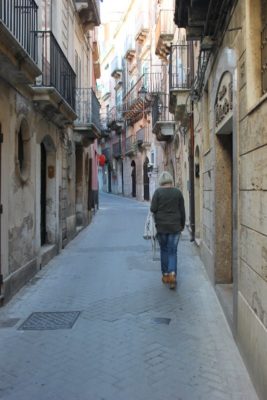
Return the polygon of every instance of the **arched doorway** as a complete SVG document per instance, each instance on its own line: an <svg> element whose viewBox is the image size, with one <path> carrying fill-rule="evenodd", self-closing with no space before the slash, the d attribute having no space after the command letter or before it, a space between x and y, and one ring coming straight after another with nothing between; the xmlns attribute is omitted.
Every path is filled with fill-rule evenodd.
<svg viewBox="0 0 267 400"><path fill-rule="evenodd" d="M76 145L75 152L76 163L75 161L76 170L75 176L76 178L75 183L76 181L75 190L75 202L76 222L76 226L83 226L83 175L84 177L83 170L83 146L79 145Z"/></svg>
<svg viewBox="0 0 267 400"><path fill-rule="evenodd" d="M41 207L40 229L41 242L41 246L45 244L47 239L46 230L46 200L47 176L46 172L47 168L47 158L46 151L44 143L41 143L41 203L40 201Z"/></svg>
<svg viewBox="0 0 267 400"><path fill-rule="evenodd" d="M143 176L144 194L144 200L148 201L150 200L149 185L149 181L148 168L149 160L146 156L146 158L143 165Z"/></svg>
<svg viewBox="0 0 267 400"><path fill-rule="evenodd" d="M194 167L195 189L194 191L195 199L194 203L195 207L195 238L198 239L200 238L200 211L201 207L200 202L200 155L199 148L200 147L196 146L195 153L195 169Z"/></svg>
<svg viewBox="0 0 267 400"><path fill-rule="evenodd" d="M131 164L132 170L131 174L132 182L132 197L136 197L136 164L134 160L132 160Z"/></svg>
<svg viewBox="0 0 267 400"><path fill-rule="evenodd" d="M56 223L57 219L55 217L57 212L56 211L56 150L54 144L52 140L49 136L45 136L43 140L40 145L40 238L41 246L46 244L50 244L55 243L56 239Z"/></svg>

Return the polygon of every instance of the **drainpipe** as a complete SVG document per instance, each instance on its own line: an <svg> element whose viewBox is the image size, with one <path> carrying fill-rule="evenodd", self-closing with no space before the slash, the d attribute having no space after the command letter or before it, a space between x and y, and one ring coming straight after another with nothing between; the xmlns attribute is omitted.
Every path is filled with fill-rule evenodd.
<svg viewBox="0 0 267 400"><path fill-rule="evenodd" d="M195 215L194 182L194 120L193 113L190 114L189 125L189 178L189 184L190 192L189 203L190 221L191 235L191 239L192 243L195 239ZM192 110L193 108L193 103L192 105Z"/></svg>

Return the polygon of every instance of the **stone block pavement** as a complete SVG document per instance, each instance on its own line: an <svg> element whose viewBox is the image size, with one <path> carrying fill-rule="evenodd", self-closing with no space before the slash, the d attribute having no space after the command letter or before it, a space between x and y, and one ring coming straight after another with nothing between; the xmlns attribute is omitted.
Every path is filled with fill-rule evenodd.
<svg viewBox="0 0 267 400"><path fill-rule="evenodd" d="M212 286L208 279L194 244L190 243L188 235L184 233L178 247L179 271L179 283L176 291L171 291L161 283L159 260L153 261L150 243L142 238L144 221L148 208L148 204L103 193L100 199L100 208L90 226L84 230L0 311L0 399L9 400L235 400L257 400L256 394L228 326ZM60 329L29 330L21 329L21 325L34 312L65 312L80 311L72 328ZM47 327L37 323L36 328Z"/></svg>

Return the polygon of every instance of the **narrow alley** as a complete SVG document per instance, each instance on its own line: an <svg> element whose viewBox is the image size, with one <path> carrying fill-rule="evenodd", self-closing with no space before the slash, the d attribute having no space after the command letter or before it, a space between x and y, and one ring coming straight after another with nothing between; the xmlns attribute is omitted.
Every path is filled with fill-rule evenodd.
<svg viewBox="0 0 267 400"><path fill-rule="evenodd" d="M188 234L184 232L178 247L178 286L175 292L162 285L159 261L153 261L150 242L143 239L143 227L149 204L108 194L100 194L100 207L90 226L86 228L0 310L0 400L198 400L257 400L256 395L213 288L198 255L196 245L190 242Z"/></svg>

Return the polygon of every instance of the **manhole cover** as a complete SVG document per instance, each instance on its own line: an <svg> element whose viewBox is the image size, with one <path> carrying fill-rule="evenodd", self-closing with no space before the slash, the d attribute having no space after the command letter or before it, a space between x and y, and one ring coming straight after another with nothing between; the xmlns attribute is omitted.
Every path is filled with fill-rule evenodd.
<svg viewBox="0 0 267 400"><path fill-rule="evenodd" d="M171 321L171 319L169 318L153 318L152 321L152 323L157 324L164 324L169 325Z"/></svg>
<svg viewBox="0 0 267 400"><path fill-rule="evenodd" d="M4 320L0 320L0 329L3 328L9 328L14 326L19 320L19 318L9 318L11 319Z"/></svg>
<svg viewBox="0 0 267 400"><path fill-rule="evenodd" d="M78 310L74 312L36 312L31 314L28 318L18 329L21 330L46 330L67 329L71 329L76 321L80 313Z"/></svg>

